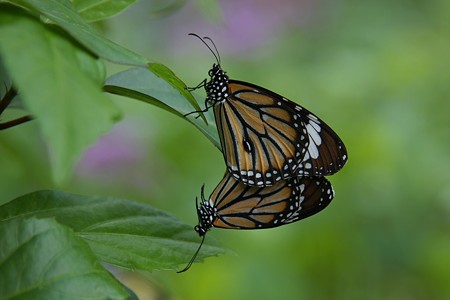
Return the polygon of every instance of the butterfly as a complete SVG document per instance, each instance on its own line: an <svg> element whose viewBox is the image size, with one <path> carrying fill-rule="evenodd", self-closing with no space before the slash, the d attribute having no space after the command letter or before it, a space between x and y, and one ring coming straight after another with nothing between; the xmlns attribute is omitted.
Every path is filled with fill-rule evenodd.
<svg viewBox="0 0 450 300"><path fill-rule="evenodd" d="M204 185L201 189L201 201L196 200L198 224L194 229L203 239L197 251L185 269L178 272L184 272L192 265L203 243L205 235L211 227L216 227L230 229L257 229L272 228L295 222L313 215L327 207L334 197L334 191L329 181L323 177L294 177L288 180L280 181L271 186L265 187L249 186L237 180L228 171L207 200L204 195Z"/></svg>
<svg viewBox="0 0 450 300"><path fill-rule="evenodd" d="M230 79L222 69L220 63L220 58L217 48L209 37L202 38L196 34L190 33L195 37L199 38L213 54L217 61L209 72L210 81L204 80L192 90L204 87L207 95L203 112L213 109L224 158L228 171L237 179L248 185L255 186L270 186L282 180L298 176L307 177L318 177L334 174L342 168L347 160L347 153L344 143L332 129L313 113L280 95L259 86L246 82ZM206 41L210 41L214 48L214 52Z"/></svg>

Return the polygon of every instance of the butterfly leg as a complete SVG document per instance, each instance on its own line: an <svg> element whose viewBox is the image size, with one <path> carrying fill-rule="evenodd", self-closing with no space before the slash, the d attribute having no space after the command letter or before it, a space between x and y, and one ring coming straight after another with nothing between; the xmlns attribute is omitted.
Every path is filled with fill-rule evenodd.
<svg viewBox="0 0 450 300"><path fill-rule="evenodd" d="M208 108L207 101L205 101L205 109L203 110L197 111L193 111L182 116L186 117L191 114L196 113L198 113L198 117L197 115L196 118L199 118L201 113L207 112L212 106L209 106ZM204 80L197 85L198 86L192 87L186 87L186 91L187 89L190 93L191 92L200 88L204 88L207 82L207 79L204 79Z"/></svg>
<svg viewBox="0 0 450 300"><path fill-rule="evenodd" d="M193 111L182 116L187 117L187 116L195 113L199 114L194 118L199 118L201 113L203 113L207 112L210 108L214 106L215 105L207 106L205 103L205 109L198 111Z"/></svg>
<svg viewBox="0 0 450 300"><path fill-rule="evenodd" d="M186 90L190 92L191 92L200 88L206 87L205 86L207 82L207 79L205 78L204 80L200 82L197 86L193 87L186 87Z"/></svg>

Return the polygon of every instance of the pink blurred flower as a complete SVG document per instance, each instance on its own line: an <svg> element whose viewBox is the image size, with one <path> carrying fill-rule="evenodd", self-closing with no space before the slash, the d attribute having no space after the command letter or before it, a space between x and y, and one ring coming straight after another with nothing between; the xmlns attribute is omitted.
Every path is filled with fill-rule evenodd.
<svg viewBox="0 0 450 300"><path fill-rule="evenodd" d="M133 135L134 130L132 125L122 122L113 127L113 128L110 132L103 136L92 146L86 150L83 156L78 163L77 168L77 175L88 176L88 177L97 175L106 176L111 173L120 173L130 169L130 166L137 165L144 155L143 150L143 146L139 144L137 139Z"/></svg>
<svg viewBox="0 0 450 300"><path fill-rule="evenodd" d="M208 21L196 11L196 8L191 5L187 5L182 11L175 15L177 19L170 35L176 37L175 43L185 45L186 41L186 34L189 32L195 32L201 36L205 35L209 36L216 41L220 41L220 50L224 52L245 52L266 45L274 37L280 34L285 30L289 30L306 25L311 19L317 4L311 0L303 0L299 1L291 0L281 0L277 1L267 0L231 0L229 1L220 1L221 11L224 19L224 23L214 24ZM182 50L185 46L179 46L175 45L174 49L178 49ZM185 32L179 28L186 28Z"/></svg>

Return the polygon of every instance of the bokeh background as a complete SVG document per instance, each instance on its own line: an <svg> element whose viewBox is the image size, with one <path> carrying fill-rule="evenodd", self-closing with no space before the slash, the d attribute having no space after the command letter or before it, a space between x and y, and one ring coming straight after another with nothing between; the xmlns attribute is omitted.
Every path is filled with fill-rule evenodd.
<svg viewBox="0 0 450 300"><path fill-rule="evenodd" d="M213 229L209 234L233 250L234 254L207 259L204 264L196 264L187 272L159 271L152 274L112 270L144 299L361 299L450 299L450 0L415 1L296 0L235 0L214 2L202 1L175 2L167 9L167 1L140 1L124 13L100 25L99 29L116 42L169 67L188 85L195 86L205 78L215 59L200 42L186 34L193 32L213 38L222 56L222 65L231 77L261 85L297 102L319 115L341 136L349 151L349 162L341 172L329 178L336 191L336 198L327 209L314 217L280 228L256 231L240 231ZM63 186L57 187L52 183L47 149L36 125L31 122L0 133L0 203L37 189L57 188L76 193L115 196L143 202L172 213L194 226L197 221L194 201L204 183L208 194L222 178L224 165L221 153L190 124L160 109L137 101L111 96L124 112L124 119L87 151L78 164L72 179ZM109 75L123 69L119 66L108 65ZM7 113L22 115L20 110Z"/></svg>

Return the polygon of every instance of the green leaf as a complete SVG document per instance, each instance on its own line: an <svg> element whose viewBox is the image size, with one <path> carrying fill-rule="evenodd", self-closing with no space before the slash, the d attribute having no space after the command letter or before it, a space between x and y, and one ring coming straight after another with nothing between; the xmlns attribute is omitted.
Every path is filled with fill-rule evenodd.
<svg viewBox="0 0 450 300"><path fill-rule="evenodd" d="M2 41L0 45L0 54L8 71L20 93L26 107L36 118L50 147L51 160L54 167L54 177L57 182L64 181L83 150L91 144L102 134L108 131L120 115L119 111L102 91L100 85L104 72L98 68L98 60L56 32L32 18L25 15L19 11L3 10L0 14L0 34Z"/></svg>
<svg viewBox="0 0 450 300"><path fill-rule="evenodd" d="M121 64L142 66L146 65L148 61L146 58L118 45L98 34L78 13L71 4L64 1L56 0L16 0L11 2L17 3L40 13L61 27L80 43L99 56L109 61Z"/></svg>
<svg viewBox="0 0 450 300"><path fill-rule="evenodd" d="M169 68L164 65L156 63L149 63L149 70L159 77L167 82L174 88L180 92L188 101L192 105L196 111L200 111L201 109L197 101L188 90L186 84L177 77ZM200 115L207 125L206 118L202 112Z"/></svg>
<svg viewBox="0 0 450 300"><path fill-rule="evenodd" d="M97 259L87 244L73 233L73 231L51 219L19 218L0 222L0 234L2 241L0 245L0 299L7 299L127 299L129 295L124 287L98 263Z"/></svg>
<svg viewBox="0 0 450 300"><path fill-rule="evenodd" d="M192 96L185 88L185 85L181 82L176 82L179 78L172 79L172 84L149 70L142 68L133 68L128 70L118 73L108 78L105 83L104 89L109 92L143 101L160 107L174 114L187 120L195 126L219 149L221 148L212 110L210 110L204 114L208 124L207 126L201 119L195 117L198 114L192 114L185 118L184 115L193 111L198 110L198 103L204 100L195 100L196 105L191 104L192 99L187 102L185 95L187 93ZM165 78L170 77L169 73L165 73Z"/></svg>
<svg viewBox="0 0 450 300"><path fill-rule="evenodd" d="M93 22L103 20L111 17L118 14L136 2L138 0L73 0L72 2L75 8L84 19L88 22Z"/></svg>
<svg viewBox="0 0 450 300"><path fill-rule="evenodd" d="M78 65L82 72L88 76L95 82L97 86L102 86L105 79L106 75L105 65L103 61L99 59L95 59L90 52L82 51L75 51L76 61Z"/></svg>
<svg viewBox="0 0 450 300"><path fill-rule="evenodd" d="M153 19L160 19L171 14L172 14L178 10L179 10L185 5L186 1L187 0L172 0L168 1L153 1L151 10L149 13L149 17Z"/></svg>
<svg viewBox="0 0 450 300"><path fill-rule="evenodd" d="M18 198L0 207L0 220L20 219L35 216L39 218L55 217L58 222L70 227L89 244L100 260L111 264L131 269L153 270L158 269L177 269L189 261L199 245L200 239L191 226L182 222L174 216L146 205L119 199L104 197L83 196L57 191L39 191ZM198 257L197 262L207 257L217 255L225 252L211 237L207 237Z"/></svg>

